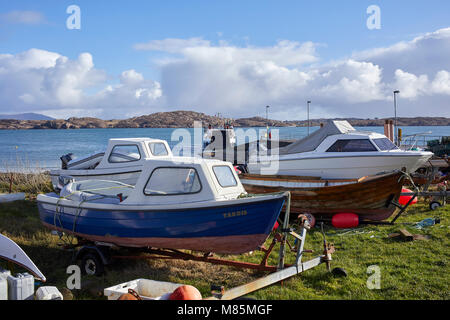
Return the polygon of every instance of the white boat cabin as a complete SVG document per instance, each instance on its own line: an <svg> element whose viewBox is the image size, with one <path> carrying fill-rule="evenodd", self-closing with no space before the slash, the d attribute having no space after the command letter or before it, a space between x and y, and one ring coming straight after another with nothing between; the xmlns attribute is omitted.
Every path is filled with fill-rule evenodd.
<svg viewBox="0 0 450 320"><path fill-rule="evenodd" d="M320 153L324 156L340 153L383 152L403 152L399 148L384 135L379 133L374 132L358 131L354 128L346 121L329 121L328 124L305 138L294 142L282 147L281 146L275 151L276 155L284 158L295 157L299 154L303 154L305 156ZM270 155L265 145L260 145L260 152Z"/></svg>
<svg viewBox="0 0 450 320"><path fill-rule="evenodd" d="M78 181L95 179L102 180L115 180L127 184L134 185L137 181L146 160L152 159L169 158L173 156L172 152L167 142L164 140L148 138L117 138L115 139L110 139L106 151L102 153L95 154L85 158L72 160L70 154L61 157L62 163L62 168L50 172L52 183L55 190L60 190L61 183L58 179L68 176Z"/></svg>
<svg viewBox="0 0 450 320"><path fill-rule="evenodd" d="M77 181L71 182L62 189L60 196L64 198L76 201L105 202L105 197L109 197L111 202L117 202L124 205L174 205L210 201L215 201L235 199L246 192L239 179L231 163L222 161L188 157L172 157L174 158L148 159L144 160L144 164L141 175L135 185L126 185L117 181L93 180Z"/></svg>
<svg viewBox="0 0 450 320"><path fill-rule="evenodd" d="M164 140L148 138L116 138L114 139L110 139L105 153L101 153L78 160L73 160L67 163L67 169L104 169L118 167L134 166L145 159L163 157L172 157L172 152L167 142Z"/></svg>

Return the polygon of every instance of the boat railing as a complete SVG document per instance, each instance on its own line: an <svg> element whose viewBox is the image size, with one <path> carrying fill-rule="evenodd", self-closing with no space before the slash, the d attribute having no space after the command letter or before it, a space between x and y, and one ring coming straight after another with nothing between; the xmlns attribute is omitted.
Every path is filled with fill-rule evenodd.
<svg viewBox="0 0 450 320"><path fill-rule="evenodd" d="M400 149L405 150L426 149L433 145L438 144L443 140L443 136L430 135L431 132L424 133L420 133L409 135L403 136L400 146Z"/></svg>

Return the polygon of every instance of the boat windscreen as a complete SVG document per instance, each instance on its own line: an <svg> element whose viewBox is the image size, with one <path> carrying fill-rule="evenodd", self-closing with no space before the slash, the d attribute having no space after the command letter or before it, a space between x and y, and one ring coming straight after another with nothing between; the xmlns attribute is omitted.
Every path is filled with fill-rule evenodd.
<svg viewBox="0 0 450 320"><path fill-rule="evenodd" d="M174 195L191 194L200 192L202 187L196 170L194 168L184 167L161 167L154 169L144 189L144 195Z"/></svg>
<svg viewBox="0 0 450 320"><path fill-rule="evenodd" d="M369 139L340 139L335 142L332 146L328 148L326 152L370 152L377 151L374 145L371 143Z"/></svg>
<svg viewBox="0 0 450 320"><path fill-rule="evenodd" d="M381 151L395 150L399 148L392 142L392 141L387 138L379 138L375 139L372 139L373 141L378 147Z"/></svg>
<svg viewBox="0 0 450 320"><path fill-rule="evenodd" d="M157 156L167 156L168 154L167 148L166 147L164 143L158 142L151 142L150 144L149 142L149 147L152 154L152 155Z"/></svg>
<svg viewBox="0 0 450 320"><path fill-rule="evenodd" d="M213 171L217 179L217 180L222 187L229 187L236 186L237 182L229 166L213 166Z"/></svg>

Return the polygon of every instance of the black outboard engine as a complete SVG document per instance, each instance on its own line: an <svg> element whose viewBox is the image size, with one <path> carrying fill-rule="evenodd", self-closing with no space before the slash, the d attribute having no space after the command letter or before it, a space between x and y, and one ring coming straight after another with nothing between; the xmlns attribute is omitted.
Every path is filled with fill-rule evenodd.
<svg viewBox="0 0 450 320"><path fill-rule="evenodd" d="M62 163L61 168L64 169L68 169L68 164L72 159L73 153L69 153L69 154L64 155L61 157L60 158Z"/></svg>

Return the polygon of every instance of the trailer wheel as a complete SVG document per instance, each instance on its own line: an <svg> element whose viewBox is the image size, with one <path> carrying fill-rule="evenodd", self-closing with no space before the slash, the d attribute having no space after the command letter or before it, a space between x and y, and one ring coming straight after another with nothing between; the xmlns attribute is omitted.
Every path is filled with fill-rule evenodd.
<svg viewBox="0 0 450 320"><path fill-rule="evenodd" d="M103 274L104 270L104 265L101 259L97 253L91 252L89 252L84 255L83 256L81 260L81 270L83 274L99 276Z"/></svg>
<svg viewBox="0 0 450 320"><path fill-rule="evenodd" d="M334 276L341 277L347 277L347 273L345 269L343 268L335 267L337 268L335 268L331 271Z"/></svg>
<svg viewBox="0 0 450 320"><path fill-rule="evenodd" d="M430 209L434 211L435 210L436 210L442 206L440 202L436 201L432 201L429 205Z"/></svg>

